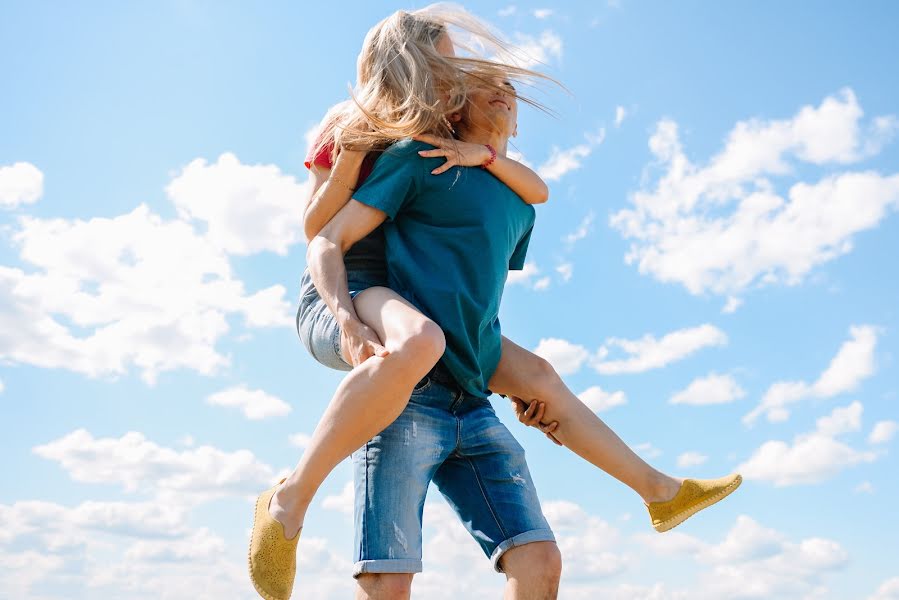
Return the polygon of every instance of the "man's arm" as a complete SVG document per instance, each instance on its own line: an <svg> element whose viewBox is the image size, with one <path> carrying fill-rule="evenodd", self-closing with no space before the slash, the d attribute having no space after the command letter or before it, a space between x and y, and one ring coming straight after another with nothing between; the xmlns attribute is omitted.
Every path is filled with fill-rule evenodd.
<svg viewBox="0 0 899 600"><path fill-rule="evenodd" d="M366 236L386 220L387 216L384 212L351 199L318 233L309 243L307 250L307 263L312 280L320 295L336 318L344 335L350 346L349 351L355 366L373 355L386 356L387 352L374 332L360 321L350 298L343 256L352 245Z"/></svg>

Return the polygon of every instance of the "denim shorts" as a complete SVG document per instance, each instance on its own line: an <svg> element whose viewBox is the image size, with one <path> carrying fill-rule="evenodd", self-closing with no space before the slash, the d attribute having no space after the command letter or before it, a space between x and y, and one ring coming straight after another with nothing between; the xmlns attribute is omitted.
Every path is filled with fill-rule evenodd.
<svg viewBox="0 0 899 600"><path fill-rule="evenodd" d="M318 293L312 282L307 269L303 276L299 305L296 321L298 335L309 353L316 361L330 368L343 371L352 371L352 366L345 361L341 353L341 332L339 324L327 305ZM386 280L378 274L363 273L361 274L353 272L354 278L349 281L351 299L368 288L380 285L386 286Z"/></svg>
<svg viewBox="0 0 899 600"><path fill-rule="evenodd" d="M507 550L524 544L555 539L542 511L525 459L524 450L498 418L488 400L469 395L452 383L441 364L418 384L406 409L392 424L353 454L355 489L355 554L354 577L367 573L416 573L422 571L422 515L429 483L433 481L497 570L501 572L500 559Z"/></svg>

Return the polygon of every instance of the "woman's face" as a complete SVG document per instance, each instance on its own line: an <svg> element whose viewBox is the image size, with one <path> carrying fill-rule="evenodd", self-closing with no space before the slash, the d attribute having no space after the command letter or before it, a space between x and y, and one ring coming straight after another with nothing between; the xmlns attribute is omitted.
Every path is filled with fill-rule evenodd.
<svg viewBox="0 0 899 600"><path fill-rule="evenodd" d="M506 138L511 137L515 132L517 124L517 112L518 106L514 86L508 81L496 81L498 90L485 87L472 89L469 94L465 120L467 129L477 129L495 132Z"/></svg>

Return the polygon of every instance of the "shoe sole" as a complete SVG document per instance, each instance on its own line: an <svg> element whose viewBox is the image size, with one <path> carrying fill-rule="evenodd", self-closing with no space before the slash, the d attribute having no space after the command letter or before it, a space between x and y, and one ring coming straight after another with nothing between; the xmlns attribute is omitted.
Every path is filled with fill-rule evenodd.
<svg viewBox="0 0 899 600"><path fill-rule="evenodd" d="M285 599L273 596L262 589L254 578L252 568L252 544L255 536L256 522L256 517L259 511L259 507L263 494L257 498L255 506L253 523L253 527L250 538L250 544L248 550L248 570L250 579L257 593L266 600L285 600Z"/></svg>
<svg viewBox="0 0 899 600"><path fill-rule="evenodd" d="M705 500L685 511L658 524L653 526L655 530L661 533L669 531L683 522L698 512L722 500L736 490L742 484L742 476L738 475L734 481L717 494Z"/></svg>

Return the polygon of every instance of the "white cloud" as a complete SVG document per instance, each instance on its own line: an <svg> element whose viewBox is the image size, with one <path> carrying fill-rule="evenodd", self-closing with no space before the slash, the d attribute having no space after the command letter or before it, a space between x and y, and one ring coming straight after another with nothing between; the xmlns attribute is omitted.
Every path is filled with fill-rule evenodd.
<svg viewBox="0 0 899 600"><path fill-rule="evenodd" d="M534 9L533 13L536 19L545 19L551 16L555 12L551 9L544 8L542 9Z"/></svg>
<svg viewBox="0 0 899 600"><path fill-rule="evenodd" d="M80 220L22 218L12 238L29 270L0 266L0 301L5 307L0 316L0 359L46 368L62 368L93 376L122 375L132 366L140 370L145 381L154 383L159 373L186 367L210 376L230 361L216 350L216 343L230 328L227 317L242 314L248 327L282 325L290 320L290 303L285 299L286 289L278 284L250 295L234 275L227 256L181 220L165 221L142 204L130 213L111 218Z"/></svg>
<svg viewBox="0 0 899 600"><path fill-rule="evenodd" d="M633 560L629 555L620 552L620 532L606 521L589 513L573 502L562 500L543 502L543 511L557 538L557 542L563 558L563 571L566 577L575 578L601 578L610 577L626 570Z"/></svg>
<svg viewBox="0 0 899 600"><path fill-rule="evenodd" d="M858 494L860 493L873 494L874 492L874 488L872 484L868 481L864 481L856 486L853 491Z"/></svg>
<svg viewBox="0 0 899 600"><path fill-rule="evenodd" d="M573 264L569 262L565 262L557 265L556 270L559 274L563 282L567 282L570 281L573 275Z"/></svg>
<svg viewBox="0 0 899 600"><path fill-rule="evenodd" d="M523 68L531 68L541 65L548 65L553 59L560 60L563 52L563 43L561 37L551 30L546 30L537 37L521 33L516 33L513 40L516 46L511 56L503 56L499 58L511 64L515 64Z"/></svg>
<svg viewBox="0 0 899 600"><path fill-rule="evenodd" d="M556 146L552 146L550 157L538 167L537 172L540 177L547 181L558 181L566 174L580 168L583 164L583 160L589 156L605 139L605 130L601 128L596 135L586 135L588 141L563 150Z"/></svg>
<svg viewBox="0 0 899 600"><path fill-rule="evenodd" d="M719 375L711 372L709 375L695 379L684 389L674 394L669 401L672 404L703 405L724 404L732 402L745 396L745 392L730 375Z"/></svg>
<svg viewBox="0 0 899 600"><path fill-rule="evenodd" d="M526 262L522 270L509 270L506 283L508 285L521 285L537 291L542 291L546 289L550 286L551 280L548 276L542 276L542 271L535 262Z"/></svg>
<svg viewBox="0 0 899 600"><path fill-rule="evenodd" d="M593 386L578 394L578 398L594 412L603 412L615 407L627 404L626 394L622 391L608 392L597 386Z"/></svg>
<svg viewBox="0 0 899 600"><path fill-rule="evenodd" d="M872 429L868 437L868 442L872 444L881 444L889 442L899 429L899 423L889 420L877 422Z"/></svg>
<svg viewBox="0 0 899 600"><path fill-rule="evenodd" d="M588 359L590 355L589 351L583 347L558 338L542 338L533 352L550 362L556 371L561 375L569 375L577 372Z"/></svg>
<svg viewBox="0 0 899 600"><path fill-rule="evenodd" d="M620 106L616 106L615 113L615 118L614 123L616 128L620 126L626 117L627 113L625 107L618 105Z"/></svg>
<svg viewBox="0 0 899 600"><path fill-rule="evenodd" d="M576 229L562 238L562 241L570 246L587 237L592 230L592 226L595 218L595 213L591 211L583 218Z"/></svg>
<svg viewBox="0 0 899 600"><path fill-rule="evenodd" d="M647 459L651 459L656 458L662 455L662 451L649 442L645 442L633 446L633 450L642 456Z"/></svg>
<svg viewBox="0 0 899 600"><path fill-rule="evenodd" d="M677 458L676 463L678 467L684 469L704 464L708 460L708 456L698 452L693 451L689 451L679 455Z"/></svg>
<svg viewBox="0 0 899 600"><path fill-rule="evenodd" d="M218 392L209 396L206 401L210 405L217 406L232 407L240 409L246 418L253 420L259 420L271 417L288 415L292 409L288 403L277 397L260 390L250 390L244 384Z"/></svg>
<svg viewBox="0 0 899 600"><path fill-rule="evenodd" d="M551 279L549 276L545 276L535 281L533 288L534 290L543 291L549 288L551 284Z"/></svg>
<svg viewBox="0 0 899 600"><path fill-rule="evenodd" d="M678 330L665 335L660 340L648 334L639 339L633 340L610 337L600 349L593 366L599 373L604 375L628 373L639 373L664 366L683 359L705 347L720 346L727 344L727 337L724 332L708 323L697 327ZM628 357L623 359L606 360L613 348L621 349Z"/></svg>
<svg viewBox="0 0 899 600"><path fill-rule="evenodd" d="M818 107L804 106L792 119L764 121L757 119L736 123L722 151L703 165L690 162L681 146L676 122L660 120L649 146L664 172L656 182L632 195L633 207L614 214L610 223L633 242L626 257L629 264L637 264L641 273L652 275L660 281L680 283L694 294L736 295L751 287L775 284L798 285L813 268L852 250L852 235L874 227L899 205L899 175L884 176L872 171L848 171L828 174L816 182L793 182L785 199L774 190L785 178L797 176L796 162L820 166L851 164L877 152L899 127L899 120L891 116L876 119L867 130L859 123L863 113L853 92L848 88L823 100Z"/></svg>
<svg viewBox="0 0 899 600"><path fill-rule="evenodd" d="M885 580L877 589L873 595L869 596L867 600L899 600L899 577L892 577L892 578Z"/></svg>
<svg viewBox="0 0 899 600"><path fill-rule="evenodd" d="M246 255L269 250L285 256L289 247L302 240L297 209L304 199L306 185L297 183L293 176L283 174L276 165L244 165L232 153L224 153L212 164L201 158L192 160L166 188L167 193L184 221L196 220L207 226L207 237L213 245L231 254Z"/></svg>
<svg viewBox="0 0 899 600"><path fill-rule="evenodd" d="M5 390L5 385L1 378L0 380L0 393L3 393Z"/></svg>
<svg viewBox="0 0 899 600"><path fill-rule="evenodd" d="M879 456L874 452L857 450L836 438L840 435L858 430L861 426L862 405L857 401L846 407L834 409L831 414L818 419L816 430L810 433L796 436L792 444L775 440L766 442L753 453L751 457L736 469L748 480L758 480L770 482L779 487L817 483L827 480L843 470L859 464L875 461Z"/></svg>
<svg viewBox="0 0 899 600"><path fill-rule="evenodd" d="M735 313L738 308L743 304L743 300L737 297L733 296L729 296L725 305L722 309L722 313L727 314L731 314Z"/></svg>
<svg viewBox="0 0 899 600"><path fill-rule="evenodd" d="M43 173L35 166L27 162L17 162L10 166L0 166L0 208L15 208L21 205L33 204L39 200L43 193Z"/></svg>
<svg viewBox="0 0 899 600"><path fill-rule="evenodd" d="M772 422L781 422L787 420L790 414L787 406L809 398L828 398L857 389L861 382L875 372L875 352L878 334L875 327L867 325L849 327L851 339L844 342L826 369L813 384L809 384L803 381L782 381L773 383L766 392L760 404L743 417L744 424L751 425L763 414Z"/></svg>
<svg viewBox="0 0 899 600"><path fill-rule="evenodd" d="M58 439L34 448L33 452L39 456L56 462L77 482L119 484L128 492L142 492L184 503L192 503L222 496L255 495L275 482L276 474L272 467L260 461L249 450L225 451L206 445L179 451L156 444L138 432L128 432L120 438L96 438L85 429L78 429Z"/></svg>
<svg viewBox="0 0 899 600"><path fill-rule="evenodd" d="M517 11L517 7L514 5L510 5L503 8L498 11L498 15L502 17L506 17L514 15Z"/></svg>
<svg viewBox="0 0 899 600"><path fill-rule="evenodd" d="M289 443L293 446L303 449L308 447L312 440L312 436L308 434L302 433L297 433L289 435Z"/></svg>
<svg viewBox="0 0 899 600"><path fill-rule="evenodd" d="M329 510L334 510L344 514L351 515L354 509L354 486L353 481L347 481L339 494L326 496L322 502L322 507Z"/></svg>
<svg viewBox="0 0 899 600"><path fill-rule="evenodd" d="M680 532L671 532L663 536L642 533L634 538L652 552L674 560L690 557L703 567L696 581L692 582L685 597L712 600L723 598L793 599L818 597L822 589L822 582L827 575L845 567L849 558L845 549L833 540L812 537L793 542L780 532L763 526L748 516L740 515L721 543L714 544Z"/></svg>

